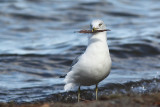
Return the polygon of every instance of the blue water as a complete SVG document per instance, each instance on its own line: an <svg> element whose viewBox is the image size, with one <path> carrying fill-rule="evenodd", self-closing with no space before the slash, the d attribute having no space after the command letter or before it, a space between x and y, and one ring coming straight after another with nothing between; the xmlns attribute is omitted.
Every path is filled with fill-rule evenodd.
<svg viewBox="0 0 160 107"><path fill-rule="evenodd" d="M59 101L71 99L76 99L76 95L75 91L76 89L68 93L64 92L63 88L64 84L63 79L58 76L64 75L68 72L73 59L85 50L87 43L87 35L74 32L83 29L89 29L90 23L93 19L102 19L106 24L108 29L112 31L107 33L108 43L110 50L113 63L111 72L108 78L107 78L99 84L100 92L99 94L128 93L148 93L158 91L160 91L160 61L159 63L160 55L160 24L159 26L160 20L160 1L156 0L152 0L148 1L144 0L133 0L135 1L127 0L75 0L77 1L69 0L17 0L1 0L0 3L0 102L4 102L15 101L20 103L23 102L30 102L40 100L45 100L51 98L55 101ZM83 87L84 93L88 90L91 94L88 93L84 96L94 96L93 92L94 86L89 87Z"/></svg>

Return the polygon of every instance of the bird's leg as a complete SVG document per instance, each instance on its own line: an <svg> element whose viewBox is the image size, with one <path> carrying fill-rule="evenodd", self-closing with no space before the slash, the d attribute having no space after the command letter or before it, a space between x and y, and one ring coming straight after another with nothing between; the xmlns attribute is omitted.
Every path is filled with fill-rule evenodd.
<svg viewBox="0 0 160 107"><path fill-rule="evenodd" d="M98 100L98 84L96 84L96 100Z"/></svg>
<svg viewBox="0 0 160 107"><path fill-rule="evenodd" d="M78 92L78 103L80 100L80 87L79 85Z"/></svg>

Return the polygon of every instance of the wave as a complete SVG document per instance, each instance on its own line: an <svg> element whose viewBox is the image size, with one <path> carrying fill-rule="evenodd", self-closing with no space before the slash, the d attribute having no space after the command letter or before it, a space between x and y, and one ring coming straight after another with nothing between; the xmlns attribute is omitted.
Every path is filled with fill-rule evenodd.
<svg viewBox="0 0 160 107"><path fill-rule="evenodd" d="M149 44L143 43L129 43L127 44L123 44L118 46L114 48L111 47L110 50L111 54L112 54L118 57L131 57L129 56L138 57L143 57L148 56L159 55L160 53L160 49L159 47L148 43Z"/></svg>
<svg viewBox="0 0 160 107"><path fill-rule="evenodd" d="M160 53L160 48L156 45L152 43L127 43L123 44L118 44L113 46L109 46L111 55L115 57L121 57L125 58L130 57L143 57L148 56L159 55ZM52 59L57 60L55 59L60 60L64 59L65 60L68 56L68 59L72 59L74 57L75 57L81 54L85 51L86 47L87 46L81 45L77 45L79 46L74 46L70 48L67 51L66 49L66 53L62 54L37 54L39 53L31 54L0 54L0 57L14 56L29 57L52 57ZM73 57L71 58L69 57Z"/></svg>

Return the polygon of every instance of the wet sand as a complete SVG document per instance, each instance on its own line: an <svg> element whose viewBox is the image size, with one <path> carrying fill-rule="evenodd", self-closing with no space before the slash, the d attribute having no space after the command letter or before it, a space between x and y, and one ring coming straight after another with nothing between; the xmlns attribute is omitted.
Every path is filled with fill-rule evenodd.
<svg viewBox="0 0 160 107"><path fill-rule="evenodd" d="M36 102L28 104L29 103L23 104L16 104L15 102L5 103L0 103L0 107L160 107L160 92L157 93L147 94L138 95L140 94L136 94L130 95L132 94L123 95L119 94L106 96L101 96L99 97L99 101L82 101L79 103L69 103L55 102L57 103L51 102Z"/></svg>

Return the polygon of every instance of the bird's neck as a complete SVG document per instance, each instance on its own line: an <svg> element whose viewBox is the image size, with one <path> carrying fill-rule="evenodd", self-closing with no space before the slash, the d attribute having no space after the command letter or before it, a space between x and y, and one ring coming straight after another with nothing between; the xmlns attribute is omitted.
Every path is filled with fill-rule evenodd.
<svg viewBox="0 0 160 107"><path fill-rule="evenodd" d="M107 39L106 32L99 32L97 33L96 33L89 37L88 41L88 45L89 45L93 43L98 43L99 42L107 44L106 43Z"/></svg>
<svg viewBox="0 0 160 107"><path fill-rule="evenodd" d="M107 39L106 32L101 32L94 34L90 37L89 38L88 47L87 48L88 52L97 53L97 52L102 53L107 53L109 56L109 50L107 42Z"/></svg>
<svg viewBox="0 0 160 107"><path fill-rule="evenodd" d="M90 38L89 36L89 41L88 46L85 53L86 55L90 55L91 58L95 57L99 57L98 58L103 60L105 56L106 57L110 60L110 56L109 58L110 55L108 46L107 41L106 32L99 32L95 34L93 34Z"/></svg>

